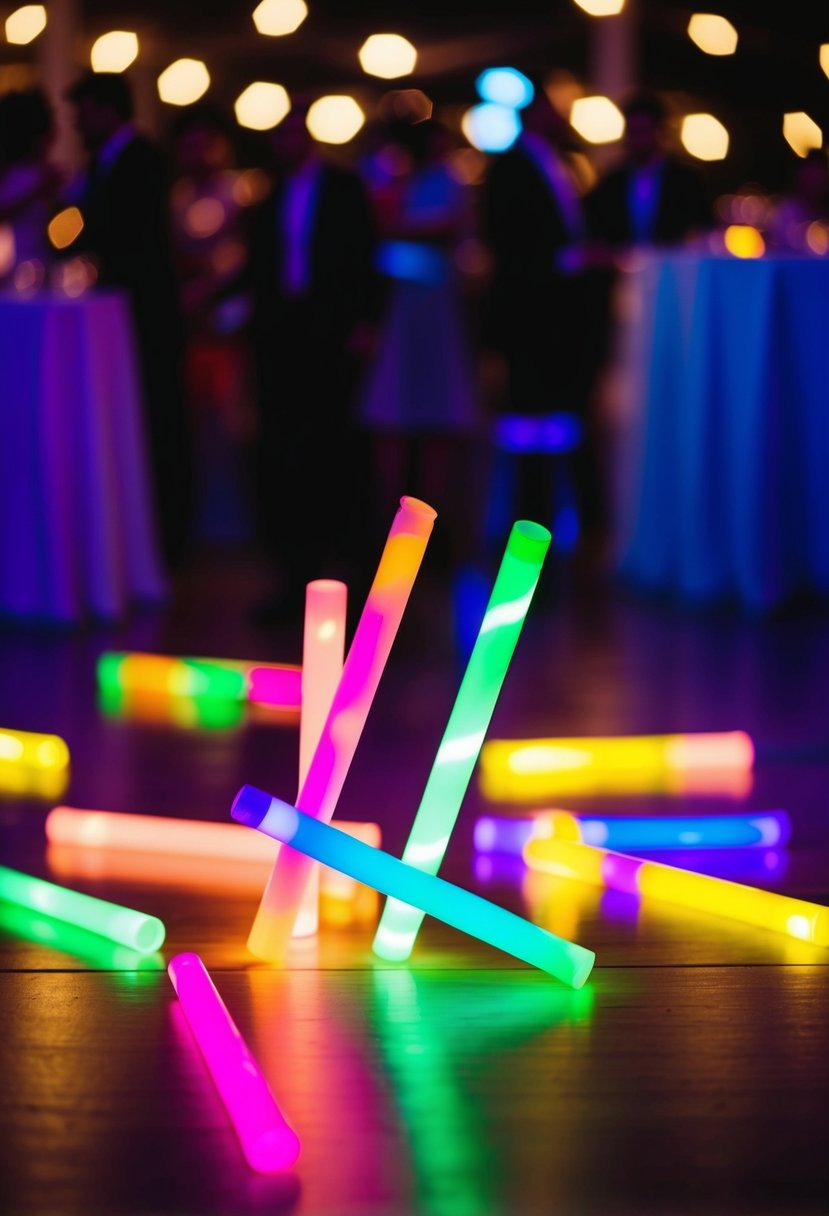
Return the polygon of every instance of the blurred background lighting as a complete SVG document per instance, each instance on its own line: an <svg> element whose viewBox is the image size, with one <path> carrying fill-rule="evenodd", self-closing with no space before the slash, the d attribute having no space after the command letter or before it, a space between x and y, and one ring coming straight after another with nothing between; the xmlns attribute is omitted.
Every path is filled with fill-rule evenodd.
<svg viewBox="0 0 829 1216"><path fill-rule="evenodd" d="M521 127L520 119L514 109L502 105L486 102L470 108L463 116L461 124L463 134L472 146L483 152L501 152L507 150L515 141L520 133Z"/></svg>
<svg viewBox="0 0 829 1216"><path fill-rule="evenodd" d="M825 43L820 46L819 53L819 62L821 67L825 74L829 77L829 43Z"/></svg>
<svg viewBox="0 0 829 1216"><path fill-rule="evenodd" d="M583 139L592 144L602 144L616 141L623 135L625 124L623 114L608 96L595 95L576 99L572 105L569 118L570 124Z"/></svg>
<svg viewBox="0 0 829 1216"><path fill-rule="evenodd" d="M365 117L363 111L355 99L348 95L326 95L316 100L309 108L306 121L307 127L313 138L320 142L339 145L349 142L364 125Z"/></svg>
<svg viewBox="0 0 829 1216"><path fill-rule="evenodd" d="M93 71L119 73L125 71L137 58L139 47L138 37L134 32L114 30L100 36L93 44L90 54L90 60Z"/></svg>
<svg viewBox="0 0 829 1216"><path fill-rule="evenodd" d="M431 118L433 111L433 102L422 90L414 88L391 90L383 95L378 104L377 112L379 117L387 122L402 118L415 123Z"/></svg>
<svg viewBox="0 0 829 1216"><path fill-rule="evenodd" d="M734 26L724 17L713 14L693 14L688 25L688 35L698 48L705 53L716 56L725 56L733 54L736 50L738 42L738 33Z"/></svg>
<svg viewBox="0 0 829 1216"><path fill-rule="evenodd" d="M576 5L590 16L599 17L616 16L623 10L624 6L625 0L575 0Z"/></svg>
<svg viewBox="0 0 829 1216"><path fill-rule="evenodd" d="M729 143L729 135L727 129L713 115L706 113L689 114L683 119L680 134L681 143L688 153L698 159L705 161L712 161L724 159L728 153Z"/></svg>
<svg viewBox="0 0 829 1216"><path fill-rule="evenodd" d="M813 119L803 111L784 113L783 124L783 134L786 141L799 157L805 157L810 150L821 148L823 140L821 129Z"/></svg>
<svg viewBox="0 0 829 1216"><path fill-rule="evenodd" d="M765 242L760 232L755 228L749 225L730 225L725 229L724 236L725 247L729 253L738 258L761 258L765 250Z"/></svg>
<svg viewBox="0 0 829 1216"><path fill-rule="evenodd" d="M7 42L18 45L25 45L33 41L45 28L47 21L46 7L42 5L26 5L12 12L7 18L5 24Z"/></svg>
<svg viewBox="0 0 829 1216"><path fill-rule="evenodd" d="M293 33L302 23L308 15L308 9L303 0L263 0L253 12L252 17L257 30L260 34L268 36L281 36Z"/></svg>
<svg viewBox="0 0 829 1216"><path fill-rule="evenodd" d="M189 58L181 58L169 65L158 77L158 92L161 100L169 104L183 106L195 103L207 90L210 83L210 75L203 61Z"/></svg>
<svg viewBox="0 0 829 1216"><path fill-rule="evenodd" d="M238 123L245 128L260 131L269 130L278 125L290 110L290 101L286 90L280 84L261 81L256 81L251 84L239 95L234 104L234 110Z"/></svg>
<svg viewBox="0 0 829 1216"><path fill-rule="evenodd" d="M404 37L395 33L371 35L364 43L358 53L360 64L365 73L381 78L390 79L411 74L415 69L417 58L416 48Z"/></svg>
<svg viewBox="0 0 829 1216"><path fill-rule="evenodd" d="M75 241L82 230L84 225L82 214L76 206L70 206L57 213L52 219L48 225L47 231L49 240L54 248L59 250L66 249Z"/></svg>
<svg viewBox="0 0 829 1216"><path fill-rule="evenodd" d="M534 94L533 84L526 75L514 68L508 67L488 68L479 75L476 81L476 90L483 101L521 110L532 101Z"/></svg>
<svg viewBox="0 0 829 1216"><path fill-rule="evenodd" d="M829 251L829 226L819 221L814 221L807 226L805 234L805 242L809 250L813 253L819 256L825 256Z"/></svg>

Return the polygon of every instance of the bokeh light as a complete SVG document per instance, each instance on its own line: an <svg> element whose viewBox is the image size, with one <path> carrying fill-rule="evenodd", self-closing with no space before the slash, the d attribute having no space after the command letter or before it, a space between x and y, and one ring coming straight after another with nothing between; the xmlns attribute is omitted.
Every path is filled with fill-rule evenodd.
<svg viewBox="0 0 829 1216"><path fill-rule="evenodd" d="M363 44L358 53L360 64L365 73L381 78L392 79L411 74L415 68L417 60L417 49L403 36L392 33L370 35Z"/></svg>
<svg viewBox="0 0 829 1216"><path fill-rule="evenodd" d="M624 133L625 123L623 114L610 98L601 95L576 98L572 105L569 118L570 124L583 139L592 144L602 144L618 140Z"/></svg>
<svg viewBox="0 0 829 1216"><path fill-rule="evenodd" d="M169 104L183 106L192 104L205 94L210 84L210 75L203 61L189 58L181 58L169 65L158 77L158 92L161 100Z"/></svg>
<svg viewBox="0 0 829 1216"><path fill-rule="evenodd" d="M377 110L378 116L385 121L393 121L397 119L404 119L412 123L420 122L432 118L433 108L433 101L421 90L416 88L393 89L383 95L379 101Z"/></svg>
<svg viewBox="0 0 829 1216"><path fill-rule="evenodd" d="M17 45L25 45L31 42L45 29L47 22L47 16L45 6L41 5L26 5L12 12L7 18L5 24L6 39L9 43Z"/></svg>
<svg viewBox="0 0 829 1216"><path fill-rule="evenodd" d="M476 81L476 88L480 98L484 101L516 109L524 108L533 100L534 88L529 78L517 69L509 67L488 68L479 75Z"/></svg>
<svg viewBox="0 0 829 1216"><path fill-rule="evenodd" d="M365 114L355 99L349 95L335 95L331 94L317 99L309 108L306 121L307 127L314 139L320 142L339 145L349 142L365 124Z"/></svg>
<svg viewBox="0 0 829 1216"><path fill-rule="evenodd" d="M50 222L47 229L48 237L54 248L61 250L67 248L76 240L83 228L84 222L80 210L74 206L70 206L57 213Z"/></svg>
<svg viewBox="0 0 829 1216"><path fill-rule="evenodd" d="M805 233L805 244L811 252L819 256L825 256L829 251L829 225L820 221L813 221L807 227Z"/></svg>
<svg viewBox="0 0 829 1216"><path fill-rule="evenodd" d="M694 14L690 19L687 32L690 38L700 50L709 55L720 56L732 55L736 50L738 43L738 33L734 26L724 17L713 14Z"/></svg>
<svg viewBox="0 0 829 1216"><path fill-rule="evenodd" d="M750 259L762 257L765 250L765 243L762 235L759 230L749 225L730 225L724 231L724 244L727 251L737 258Z"/></svg>
<svg viewBox="0 0 829 1216"><path fill-rule="evenodd" d="M184 228L188 235L197 239L208 239L217 233L225 222L226 214L225 208L220 199L213 197L204 197L194 201L187 209L183 221Z"/></svg>
<svg viewBox="0 0 829 1216"><path fill-rule="evenodd" d="M728 153L729 143L729 133L722 123L712 115L707 113L697 113L685 116L682 122L680 133L681 143L688 153L698 159L705 161L714 161L724 159Z"/></svg>
<svg viewBox="0 0 829 1216"><path fill-rule="evenodd" d="M597 17L605 17L618 15L623 10L624 6L625 0L575 0L576 5L590 16Z"/></svg>
<svg viewBox="0 0 829 1216"><path fill-rule="evenodd" d="M237 98L234 104L234 110L238 124L246 128L259 131L269 130L278 125L290 110L290 100L287 92L282 85L270 82L256 81L249 85Z"/></svg>
<svg viewBox="0 0 829 1216"><path fill-rule="evenodd" d="M805 157L811 149L818 149L822 146L823 138L821 129L818 125L805 111L784 113L783 122L783 134L786 141L799 157Z"/></svg>
<svg viewBox="0 0 829 1216"><path fill-rule="evenodd" d="M829 43L825 43L820 46L819 51L819 62L821 67L825 74L829 77Z"/></svg>
<svg viewBox="0 0 829 1216"><path fill-rule="evenodd" d="M90 54L90 60L93 71L119 73L124 71L136 60L139 50L139 42L136 33L128 31L114 30L100 36L93 44Z"/></svg>
<svg viewBox="0 0 829 1216"><path fill-rule="evenodd" d="M293 33L302 23L308 15L308 9L303 0L263 0L253 12L252 16L256 29L260 34L268 36L283 36Z"/></svg>
<svg viewBox="0 0 829 1216"><path fill-rule="evenodd" d="M461 124L463 134L472 146L483 152L504 152L514 143L521 131L521 121L513 108L486 102L472 107L464 114Z"/></svg>

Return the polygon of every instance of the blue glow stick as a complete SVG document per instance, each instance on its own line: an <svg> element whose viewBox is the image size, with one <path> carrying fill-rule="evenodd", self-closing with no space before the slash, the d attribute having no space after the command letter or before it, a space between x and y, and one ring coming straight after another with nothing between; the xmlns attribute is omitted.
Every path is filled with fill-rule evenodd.
<svg viewBox="0 0 829 1216"><path fill-rule="evenodd" d="M251 786L244 786L236 796L231 813L235 820L255 828L318 861L384 893L410 905L552 975L573 988L581 988L591 972L596 957L592 951L551 934L516 915L466 890L419 870L378 849L346 836L335 827L310 817L285 802Z"/></svg>

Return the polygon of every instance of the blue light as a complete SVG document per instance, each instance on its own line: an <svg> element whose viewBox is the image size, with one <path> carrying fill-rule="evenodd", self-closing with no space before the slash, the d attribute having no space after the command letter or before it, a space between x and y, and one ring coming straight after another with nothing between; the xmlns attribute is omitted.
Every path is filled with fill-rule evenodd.
<svg viewBox="0 0 829 1216"><path fill-rule="evenodd" d="M575 415L562 412L543 416L510 414L502 415L496 419L494 436L496 445L502 450L518 454L558 454L574 450L583 439L583 425Z"/></svg>
<svg viewBox="0 0 829 1216"><path fill-rule="evenodd" d="M483 101L518 110L525 107L534 99L534 85L522 72L510 67L487 68L476 80L476 90Z"/></svg>
<svg viewBox="0 0 829 1216"><path fill-rule="evenodd" d="M502 105L486 102L472 107L465 116L463 126L464 133L471 143L480 151L496 153L505 151L514 143L521 131L521 121L516 110Z"/></svg>

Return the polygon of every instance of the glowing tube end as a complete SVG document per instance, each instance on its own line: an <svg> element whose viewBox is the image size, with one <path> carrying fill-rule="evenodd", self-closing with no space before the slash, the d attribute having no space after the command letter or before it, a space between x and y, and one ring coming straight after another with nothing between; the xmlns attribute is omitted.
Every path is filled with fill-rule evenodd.
<svg viewBox="0 0 829 1216"><path fill-rule="evenodd" d="M298 1135L286 1124L278 1128L271 1129L256 1141L243 1146L246 1158L250 1166L258 1173L267 1174L282 1172L292 1167L299 1157L301 1148Z"/></svg>
<svg viewBox="0 0 829 1216"><path fill-rule="evenodd" d="M134 949L142 954L152 954L163 945L166 935L166 929L161 919L148 915L137 929L133 945Z"/></svg>
<svg viewBox="0 0 829 1216"><path fill-rule="evenodd" d="M537 564L543 561L552 539L550 531L545 527L537 523L526 520L519 520L513 525L508 544L509 551L512 556L521 560Z"/></svg>
<svg viewBox="0 0 829 1216"><path fill-rule="evenodd" d="M272 799L267 793L249 785L245 785L238 792L231 808L231 817L238 822L253 828L258 828L262 822L270 807Z"/></svg>
<svg viewBox="0 0 829 1216"><path fill-rule="evenodd" d="M419 499L409 496L403 496L400 500L400 514L405 516L405 530L420 535L429 536L438 513L430 505Z"/></svg>
<svg viewBox="0 0 829 1216"><path fill-rule="evenodd" d="M575 951L571 956L573 968L570 980L573 989L581 989L591 974L596 958L595 952L583 947L576 955Z"/></svg>

